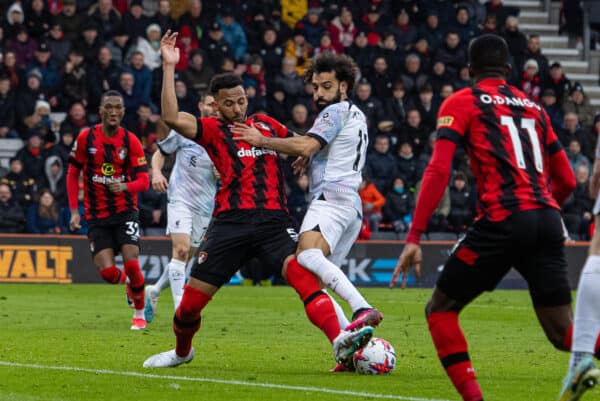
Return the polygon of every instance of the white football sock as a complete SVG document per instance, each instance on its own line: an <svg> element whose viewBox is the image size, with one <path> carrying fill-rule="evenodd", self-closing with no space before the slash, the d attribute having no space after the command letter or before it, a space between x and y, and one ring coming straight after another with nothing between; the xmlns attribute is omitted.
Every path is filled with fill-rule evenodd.
<svg viewBox="0 0 600 401"><path fill-rule="evenodd" d="M326 289L322 291L327 294L330 298L333 304L339 324L341 329L344 330L346 326L348 326L350 323L345 314L344 311L335 298L328 293Z"/></svg>
<svg viewBox="0 0 600 401"><path fill-rule="evenodd" d="M158 292L159 293L169 286L169 280L168 275L169 265L167 265L163 271L161 275L157 281L154 285L154 287Z"/></svg>
<svg viewBox="0 0 600 401"><path fill-rule="evenodd" d="M305 268L315 274L330 288L345 301L349 304L353 312L359 309L366 308L372 308L363 297L340 268L327 259L321 250L317 248L313 248L304 251L299 254L296 260Z"/></svg>
<svg viewBox="0 0 600 401"><path fill-rule="evenodd" d="M175 259L171 259L168 266L168 276L175 309L176 310L180 303L183 295L183 290L186 280L185 272L186 268L186 263L182 261Z"/></svg>
<svg viewBox="0 0 600 401"><path fill-rule="evenodd" d="M135 309L134 312L134 318L140 319L144 319L145 321L144 309Z"/></svg>
<svg viewBox="0 0 600 401"><path fill-rule="evenodd" d="M594 255L590 255L587 259L581 274L577 292L576 307L575 311L573 341L571 349L572 351L570 363L570 370L574 367L585 354L589 354L593 355L595 351L595 346L600 330L600 256Z"/></svg>

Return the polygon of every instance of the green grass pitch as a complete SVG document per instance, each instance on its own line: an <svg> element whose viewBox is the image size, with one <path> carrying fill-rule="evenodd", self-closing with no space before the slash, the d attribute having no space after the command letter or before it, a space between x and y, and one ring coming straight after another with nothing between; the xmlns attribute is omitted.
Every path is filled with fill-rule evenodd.
<svg viewBox="0 0 600 401"><path fill-rule="evenodd" d="M214 298L203 314L203 325L195 340L196 357L190 364L170 369L150 370L140 367L147 356L173 348L174 340L171 328L172 304L170 291L163 293L155 320L144 333L129 331L131 311L125 304L124 288L105 285L30 285L2 284L0 288L0 401L139 400L307 400L337 401L393 399L426 401L459 399L436 357L423 315L424 304L431 290L362 289L368 300L383 311L385 318L375 335L391 341L399 359L392 375L379 377L329 373L333 363L331 347L322 334L308 322L295 292L290 287L226 287ZM461 320L486 401L505 400L555 400L566 368L567 354L555 351L545 338L532 310L527 292L521 291L498 291L483 296L463 312Z"/></svg>

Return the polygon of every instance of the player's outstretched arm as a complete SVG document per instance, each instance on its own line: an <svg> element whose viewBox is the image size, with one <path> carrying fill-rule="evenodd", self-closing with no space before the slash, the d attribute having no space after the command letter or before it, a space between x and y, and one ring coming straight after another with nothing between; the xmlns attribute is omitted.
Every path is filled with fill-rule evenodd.
<svg viewBox="0 0 600 401"><path fill-rule="evenodd" d="M164 165L165 159L163 155L160 150L156 150L153 155L151 160L152 178L152 186L155 191L162 193L167 192L168 184L167 180L162 173L162 169Z"/></svg>
<svg viewBox="0 0 600 401"><path fill-rule="evenodd" d="M235 123L235 126L230 131L235 134L234 141L244 141L256 147L268 148L289 155L295 156L310 157L321 149L321 143L315 138L308 136L296 136L285 138L268 137L261 134L259 130L252 125L250 126L240 123Z"/></svg>
<svg viewBox="0 0 600 401"><path fill-rule="evenodd" d="M175 67L178 62L180 57L179 50L175 45L178 33L168 30L162 39L160 45L163 67L163 81L161 97L161 118L170 128L174 129L179 133L191 139L195 139L197 132L197 123L196 118L191 114L183 112L178 112L178 104L175 91L174 79Z"/></svg>

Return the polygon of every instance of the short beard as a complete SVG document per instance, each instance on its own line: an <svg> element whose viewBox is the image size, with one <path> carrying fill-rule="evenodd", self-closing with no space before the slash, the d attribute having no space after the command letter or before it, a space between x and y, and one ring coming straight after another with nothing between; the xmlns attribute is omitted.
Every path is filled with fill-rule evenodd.
<svg viewBox="0 0 600 401"><path fill-rule="evenodd" d="M325 103L325 105L322 105L318 102L316 102L316 106L319 112L320 112L327 107L332 104L341 102L341 92L339 88L339 86L335 97L330 101Z"/></svg>

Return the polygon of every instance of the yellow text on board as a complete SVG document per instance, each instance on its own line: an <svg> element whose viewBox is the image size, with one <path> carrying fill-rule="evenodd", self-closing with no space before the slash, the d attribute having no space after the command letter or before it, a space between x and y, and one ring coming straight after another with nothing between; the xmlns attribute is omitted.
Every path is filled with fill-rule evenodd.
<svg viewBox="0 0 600 401"><path fill-rule="evenodd" d="M28 245L0 245L0 282L37 283L72 283L71 275L68 272L68 262L73 258L73 250L71 246L50 246Z"/></svg>

